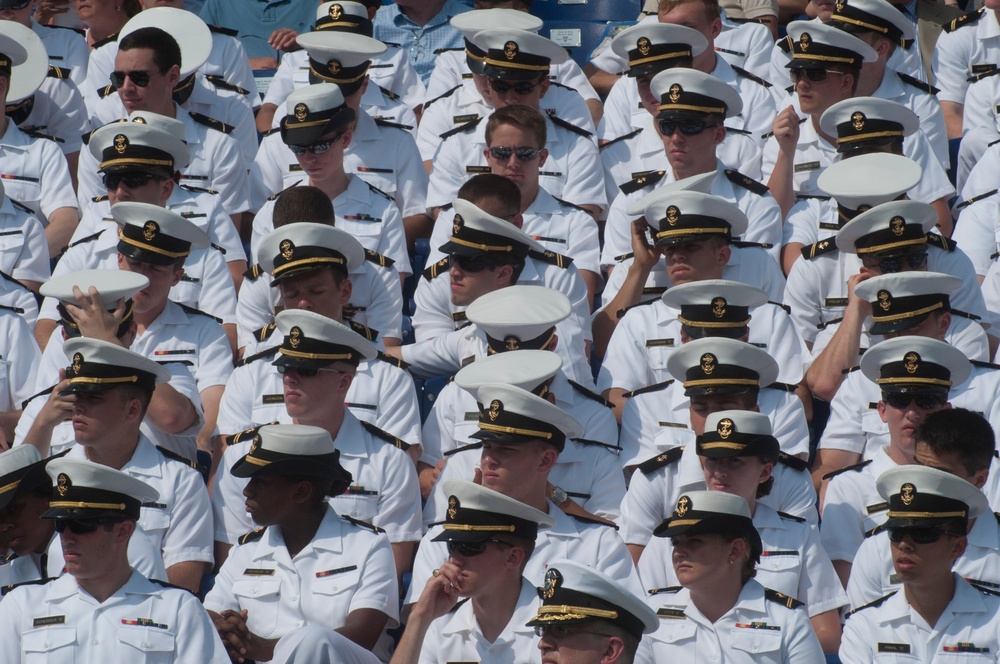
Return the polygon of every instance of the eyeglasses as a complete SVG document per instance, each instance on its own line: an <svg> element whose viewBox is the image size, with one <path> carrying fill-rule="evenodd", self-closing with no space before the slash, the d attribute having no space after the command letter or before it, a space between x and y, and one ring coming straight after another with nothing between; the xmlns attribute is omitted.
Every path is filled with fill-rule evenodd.
<svg viewBox="0 0 1000 664"><path fill-rule="evenodd" d="M904 262L907 264L910 270L919 270L924 268L927 264L928 256L927 252L921 252L904 256L885 258L880 259L876 262L865 263L866 267L872 268L877 266L881 273L886 274L901 272Z"/></svg>
<svg viewBox="0 0 1000 664"><path fill-rule="evenodd" d="M493 543L507 547L513 547L514 545L508 542L494 539L488 539L478 542L447 542L447 546L449 554L458 553L464 557L475 557L485 552L489 543Z"/></svg>
<svg viewBox="0 0 1000 664"><path fill-rule="evenodd" d="M528 147L518 147L514 148L508 147L490 147L489 150L492 157L503 162L508 161L513 153L519 161L527 162L536 159L542 150Z"/></svg>
<svg viewBox="0 0 1000 664"><path fill-rule="evenodd" d="M277 367L279 374L284 375L287 373L293 373L303 378L312 378L317 376L320 372L341 373L348 373L344 370L326 368L306 367L295 367L279 365Z"/></svg>
<svg viewBox="0 0 1000 664"><path fill-rule="evenodd" d="M914 544L928 544L936 542L944 535L957 536L935 527L910 527L908 528L892 528L888 529L888 535L891 542L899 544L907 535Z"/></svg>
<svg viewBox="0 0 1000 664"><path fill-rule="evenodd" d="M451 255L451 263L466 273L478 273L488 269L493 269L498 267L498 263L493 259L484 255L471 256L455 255Z"/></svg>
<svg viewBox="0 0 1000 664"><path fill-rule="evenodd" d="M57 533L62 533L68 529L72 534L83 535L93 533L101 526L106 524L119 523L123 519L106 517L106 518L55 520L54 526Z"/></svg>
<svg viewBox="0 0 1000 664"><path fill-rule="evenodd" d="M127 188L133 189L141 187L154 180L159 182L166 179L162 177L151 173L129 172L131 173L106 173L102 174L102 179L105 186L108 190L113 190L118 188L120 184L124 183Z"/></svg>
<svg viewBox="0 0 1000 664"><path fill-rule="evenodd" d="M530 83L526 82L520 82L512 85L504 82L499 79L489 79L489 83L492 90L501 94L513 90L516 94L523 95L531 93L533 89L542 83L540 79Z"/></svg>
<svg viewBox="0 0 1000 664"><path fill-rule="evenodd" d="M889 406L896 409L903 409L915 402L917 407L923 410L930 410L944 405L947 400L946 396L938 394L889 394L883 393L882 400Z"/></svg>
<svg viewBox="0 0 1000 664"><path fill-rule="evenodd" d="M592 634L604 636L610 636L609 634L593 629L592 623L588 624L574 624L570 625L558 624L536 625L534 628L536 636L557 640L561 640L576 634Z"/></svg>
<svg viewBox="0 0 1000 664"><path fill-rule="evenodd" d="M338 141L345 135L341 133L335 136L331 139L303 146L299 145L290 145L288 146L294 155L301 156L308 152L317 155L325 153Z"/></svg>
<svg viewBox="0 0 1000 664"><path fill-rule="evenodd" d="M689 136L697 135L710 128L715 128L721 126L719 123L708 123L702 120L690 119L685 120L660 120L659 123L660 132L665 136L669 136L679 129L682 135Z"/></svg>
<svg viewBox="0 0 1000 664"><path fill-rule="evenodd" d="M797 83L802 79L803 75L811 82L816 83L822 82L826 80L829 74L841 75L842 76L847 73L834 70L824 69L790 69L789 71L792 82Z"/></svg>
<svg viewBox="0 0 1000 664"><path fill-rule="evenodd" d="M113 71L110 75L110 81L115 88L120 88L124 86L125 78L128 77L134 85L141 88L145 88L149 83L151 77L162 72L157 71L149 72L141 70L133 71Z"/></svg>

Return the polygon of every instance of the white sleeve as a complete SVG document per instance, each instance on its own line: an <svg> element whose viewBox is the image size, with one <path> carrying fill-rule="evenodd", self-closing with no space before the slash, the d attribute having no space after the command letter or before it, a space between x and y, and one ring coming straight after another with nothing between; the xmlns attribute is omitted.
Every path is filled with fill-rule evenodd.
<svg viewBox="0 0 1000 664"><path fill-rule="evenodd" d="M443 274L432 280L421 278L416 288L414 297L417 310L412 318L416 341L423 341L453 331L455 327L449 307L450 275Z"/></svg>
<svg viewBox="0 0 1000 664"><path fill-rule="evenodd" d="M458 191L466 179L462 156L460 152L464 147L460 136L456 135L442 141L433 160L433 167L430 173L427 187L426 202L426 208L443 207L452 203L457 195Z"/></svg>
<svg viewBox="0 0 1000 664"><path fill-rule="evenodd" d="M213 535L212 512L209 498L201 474L189 467L183 467L176 473L175 492L170 523L162 542L164 565L168 568L177 563L192 561L213 562Z"/></svg>
<svg viewBox="0 0 1000 664"><path fill-rule="evenodd" d="M846 591L848 595L850 608L856 608L878 599L884 595L882 557L879 551L880 547L889 547L888 543L884 537L874 536L865 539L854 558Z"/></svg>
<svg viewBox="0 0 1000 664"><path fill-rule="evenodd" d="M863 508L851 482L842 476L838 476L831 479L827 487L821 518L822 522L821 537L823 546L832 560L853 561L864 539L864 522L859 510ZM852 473L857 471L846 471Z"/></svg>
<svg viewBox="0 0 1000 664"><path fill-rule="evenodd" d="M25 218L21 225L22 235L19 242L17 260L10 272L11 276L21 281L32 281L45 282L51 277L50 259L47 241L41 223L33 215Z"/></svg>
<svg viewBox="0 0 1000 664"><path fill-rule="evenodd" d="M73 189L68 166L65 157L56 143L47 139L36 139L43 145L41 157L41 197L39 204L42 213L47 219L56 210L64 207L73 208L79 214L77 200L73 193Z"/></svg>
<svg viewBox="0 0 1000 664"><path fill-rule="evenodd" d="M993 261L992 254L997 251L997 202L991 198L974 202L962 211L955 225L955 229L952 238L973 263L977 275L984 277Z"/></svg>
<svg viewBox="0 0 1000 664"><path fill-rule="evenodd" d="M940 90L937 96L938 100L964 104L968 81L972 43L978 35L976 26L968 26L951 32L942 32L936 44L935 52L937 60L934 70L935 81Z"/></svg>

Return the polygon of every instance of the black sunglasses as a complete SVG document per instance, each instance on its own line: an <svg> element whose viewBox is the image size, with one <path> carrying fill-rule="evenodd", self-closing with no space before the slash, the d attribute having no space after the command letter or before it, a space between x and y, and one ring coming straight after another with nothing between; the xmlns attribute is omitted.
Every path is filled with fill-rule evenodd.
<svg viewBox="0 0 1000 664"><path fill-rule="evenodd" d="M526 162L533 160L539 156L541 150L528 147L518 147L514 148L508 147L501 147L497 146L488 148L493 158L504 162L508 161L512 154L516 156L518 160Z"/></svg>
<svg viewBox="0 0 1000 664"><path fill-rule="evenodd" d="M55 529L58 533L62 533L68 529L74 534L81 535L89 534L94 532L101 526L106 524L119 523L123 519L107 517L105 518L81 519L56 519L54 525Z"/></svg>
<svg viewBox="0 0 1000 664"><path fill-rule="evenodd" d="M477 556L485 552L489 543L493 543L509 547L515 546L509 542L493 539L488 539L478 542L447 542L447 546L449 554L459 553L464 557L472 557Z"/></svg>
<svg viewBox="0 0 1000 664"><path fill-rule="evenodd" d="M276 365L279 374L283 375L289 372L296 374L303 378L311 378L316 377L320 372L345 373L345 371L336 369L311 367L295 367L280 365Z"/></svg>
<svg viewBox="0 0 1000 664"><path fill-rule="evenodd" d="M880 271L884 274L896 273L902 271L904 261L912 271L922 269L927 265L928 257L927 251L898 257L892 257L879 259L877 263L873 261L865 266L870 268L877 265Z"/></svg>
<svg viewBox="0 0 1000 664"><path fill-rule="evenodd" d="M133 71L113 71L110 75L110 81L115 88L119 88L123 87L126 76L130 79L134 85L141 88L145 88L149 83L152 76L161 72L156 71L150 72L139 70Z"/></svg>
<svg viewBox="0 0 1000 664"><path fill-rule="evenodd" d="M512 90L516 93L522 95L528 94L541 83L541 79L534 82L520 82L512 85L504 82L499 79L489 79L491 89L499 93L504 93Z"/></svg>
<svg viewBox="0 0 1000 664"><path fill-rule="evenodd" d="M905 537L909 536L912 542L916 544L928 544L936 542L943 536L952 534L935 527L911 527L907 528L892 528L888 529L888 535L891 542L896 543L902 542Z"/></svg>
<svg viewBox="0 0 1000 664"><path fill-rule="evenodd" d="M335 143L341 139L344 134L340 133L335 136L331 139L314 143L309 145L290 145L288 146L294 155L301 156L309 152L315 155L319 155L328 151Z"/></svg>
<svg viewBox="0 0 1000 664"><path fill-rule="evenodd" d="M846 75L845 72L825 69L789 69L792 82L797 83L802 79L803 75L811 82L818 83L826 80L829 74Z"/></svg>
<svg viewBox="0 0 1000 664"><path fill-rule="evenodd" d="M679 129L682 135L689 136L697 135L710 128L715 128L721 126L719 123L708 123L702 120L693 119L681 120L670 120L666 119L659 121L660 132L665 136L669 136Z"/></svg>
<svg viewBox="0 0 1000 664"><path fill-rule="evenodd" d="M889 394L883 393L882 400L888 405L896 409L902 409L908 407L911 403L915 402L917 407L924 410L930 410L941 406L945 404L947 400L946 396L938 394Z"/></svg>
<svg viewBox="0 0 1000 664"><path fill-rule="evenodd" d="M470 256L456 255L451 255L451 262L462 271L468 273L478 273L488 269L496 268L498 264L495 260L485 255Z"/></svg>
<svg viewBox="0 0 1000 664"><path fill-rule="evenodd" d="M143 186L152 180L162 181L166 178L150 173L132 172L127 173L106 173L102 174L102 180L106 188L110 190L117 189L122 182L129 188L134 189Z"/></svg>

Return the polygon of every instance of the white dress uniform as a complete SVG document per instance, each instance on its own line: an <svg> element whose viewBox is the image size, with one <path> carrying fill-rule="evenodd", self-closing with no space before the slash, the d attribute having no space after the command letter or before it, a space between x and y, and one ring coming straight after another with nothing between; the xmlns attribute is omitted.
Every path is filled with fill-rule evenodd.
<svg viewBox="0 0 1000 664"><path fill-rule="evenodd" d="M78 208L65 158L56 141L45 138L37 138L23 132L12 122L8 120L7 129L0 141L0 178L4 186L6 195L31 209L38 220L44 224L48 224L48 217L53 211L63 207Z"/></svg>
<svg viewBox="0 0 1000 664"><path fill-rule="evenodd" d="M342 627L353 610L372 609L388 615L390 628L398 623L398 589L391 547L384 533L373 527L339 515L328 505L314 538L292 558L278 526L258 529L241 538L220 570L214 586L205 599L205 609L216 612L248 610L247 627L253 634L266 639L280 638L296 628L311 624L319 624L334 629Z"/></svg>
<svg viewBox="0 0 1000 664"><path fill-rule="evenodd" d="M545 572L549 563L566 559L586 565L605 573L633 593L640 596L644 594L629 553L624 543L613 527L566 515L550 500L547 504L548 514L556 523L553 527L540 526L532 555L528 560L523 576L536 586L540 587L544 585ZM448 559L447 543L431 541L443 530L439 525L428 530L418 546L411 582L404 604L416 603L433 571Z"/></svg>
<svg viewBox="0 0 1000 664"><path fill-rule="evenodd" d="M683 588L664 590L646 597L645 602L657 611L660 621L660 628L645 637L640 644L635 660L636 664L654 664L667 661L728 662L735 664L778 664L786 662L822 662L823 654L807 616L800 603L767 590L756 580L750 579L743 587L733 607L716 621L709 620L691 603L689 590Z"/></svg>
<svg viewBox="0 0 1000 664"><path fill-rule="evenodd" d="M414 466L408 455L391 443L371 433L352 412L345 412L344 420L333 443L340 454L340 463L353 477L352 484L345 493L329 500L334 510L344 516L373 524L384 531L392 543L419 541L421 532L419 487ZM243 489L249 481L232 476L231 469L249 450L252 441L244 441L231 445L225 452L216 475L212 499L212 509L215 515L215 541L234 543L254 525L244 508ZM284 418L274 418L283 423L290 423L287 413Z"/></svg>
<svg viewBox="0 0 1000 664"><path fill-rule="evenodd" d="M365 112L361 112L344 157L344 172L356 174L370 184L394 198L403 218L425 213L428 176L413 138L406 130L374 119ZM250 173L253 210L261 209L268 197L298 183L302 184L307 180L295 156L283 142L279 133L266 136L261 142Z"/></svg>
<svg viewBox="0 0 1000 664"><path fill-rule="evenodd" d="M90 46L85 82L79 88L89 109L98 98L98 91L108 86L110 81L110 76L114 69L114 64L118 50L117 33L105 39L99 41Z"/></svg>
<svg viewBox="0 0 1000 664"><path fill-rule="evenodd" d="M931 663L995 661L1000 644L1000 622L996 617L1000 607L1000 597L976 589L954 572L955 594L932 628L909 605L903 592L896 592L883 601L852 613L845 624L839 655L844 664L868 664L872 662L926 662Z"/></svg>
<svg viewBox="0 0 1000 664"><path fill-rule="evenodd" d="M408 275L411 270L402 220L398 208L390 195L375 188L360 177L348 174L348 188L331 201L336 215L335 226L355 237L365 249L376 252L392 260L400 273ZM251 245L251 255L257 256L260 244L267 235L274 231L273 212L276 202L270 199L257 213L253 222Z"/></svg>
<svg viewBox="0 0 1000 664"><path fill-rule="evenodd" d="M956 224L953 239L968 256L973 263L977 276L985 277L995 259L995 255L1000 249L1000 198L992 195L984 199L977 200L962 210L959 220Z"/></svg>
<svg viewBox="0 0 1000 664"><path fill-rule="evenodd" d="M82 96L69 80L62 80L50 76L45 78L33 95L15 105L14 110L8 110L8 116L12 118L23 131L43 136L53 136L63 154L70 154L79 151L83 144L83 137L90 129L88 114Z"/></svg>
<svg viewBox="0 0 1000 664"><path fill-rule="evenodd" d="M0 357L0 412L11 412L23 409L22 403L34 393L34 378L41 355L38 346L34 341L31 329L20 314L15 311L5 308L0 310Z"/></svg>
<svg viewBox="0 0 1000 664"><path fill-rule="evenodd" d="M500 663L531 662L538 659L538 643L540 638L535 635L534 628L525 625L534 617L540 602L536 587L526 578L522 576L520 592L510 620L494 641L490 642L483 635L473 612L472 601L462 602L453 610L432 622L424 639L418 660L418 664L449 664L457 662L491 662Z"/></svg>
<svg viewBox="0 0 1000 664"><path fill-rule="evenodd" d="M26 280L44 282L50 278L49 253L43 227L31 210L3 195L0 205L0 270L18 280L22 281Z"/></svg>
<svg viewBox="0 0 1000 664"><path fill-rule="evenodd" d="M821 534L824 546L831 559L849 562L853 561L864 539L866 533L883 524L888 517L888 504L879 494L876 488L876 479L884 472L899 465L888 456L885 447L878 449L871 459L839 471L830 479L825 495L822 513L822 525Z"/></svg>
<svg viewBox="0 0 1000 664"><path fill-rule="evenodd" d="M21 316L28 326L33 329L38 317L38 304L34 294L24 286L5 275L0 274L0 307L5 307Z"/></svg>
<svg viewBox="0 0 1000 664"><path fill-rule="evenodd" d="M74 84L80 93L82 93L87 74L90 50L84 36L75 30L58 26L41 25L32 17L31 21L31 28L41 39L47 51L50 65L69 71L69 78Z"/></svg>
<svg viewBox="0 0 1000 664"><path fill-rule="evenodd" d="M847 597L830 560L820 541L816 526L793 518L783 516L758 501L752 521L760 535L763 545L763 552L757 567L756 581L765 587L801 601L810 617L846 606ZM644 588L649 591L679 584L673 570L671 538L654 537L644 551L639 561L638 569Z"/></svg>
<svg viewBox="0 0 1000 664"><path fill-rule="evenodd" d="M185 168L180 170L182 183L219 191L223 208L230 215L250 210L248 177L240 146L231 133L232 128L210 118L196 119L183 108L174 103L175 117L185 123L185 141L190 151L190 164ZM88 150L82 150L80 155L78 196L81 205L85 206L88 200L107 193L107 189L101 181L97 161Z"/></svg>
<svg viewBox="0 0 1000 664"><path fill-rule="evenodd" d="M766 186L739 172L728 170L722 162L717 159L717 174L708 193L736 206L744 213L750 222L747 232L738 239L743 241L766 244L768 252L777 263L779 259L782 231L782 217L780 207L767 190ZM660 177L660 172L638 176L643 181L632 180L613 201L608 212L601 261L604 266L614 265L615 257L631 252L631 236L632 222L642 214L630 215L627 210L659 186L675 181L671 169L666 169Z"/></svg>
<svg viewBox="0 0 1000 664"><path fill-rule="evenodd" d="M195 662L226 664L230 660L209 616L196 597L186 590L163 586L150 581L134 571L127 582L101 604L80 588L76 580L69 574L47 584L25 586L14 590L0 605L2 639L5 645L0 655L0 662L9 663L39 661L51 662L60 661L142 661L170 663Z"/></svg>
<svg viewBox="0 0 1000 664"><path fill-rule="evenodd" d="M971 76L989 71L995 67L1000 55L1000 23L992 10L980 9L952 21L938 39L935 50L937 57L934 70L936 84L941 90L938 95L939 100L961 104L965 103Z"/></svg>

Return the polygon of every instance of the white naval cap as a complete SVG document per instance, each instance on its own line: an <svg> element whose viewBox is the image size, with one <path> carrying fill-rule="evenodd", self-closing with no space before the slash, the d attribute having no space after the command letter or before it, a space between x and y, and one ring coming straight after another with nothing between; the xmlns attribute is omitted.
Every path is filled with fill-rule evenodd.
<svg viewBox="0 0 1000 664"><path fill-rule="evenodd" d="M526 626L541 626L604 622L619 626L639 640L643 634L655 632L660 624L657 614L640 598L602 572L574 561L560 560L548 563L543 587L537 589L543 601L534 618Z"/></svg>
<svg viewBox="0 0 1000 664"><path fill-rule="evenodd" d="M378 352L376 346L346 325L311 311L299 309L290 309L279 312L275 318L275 324L284 337L279 349L279 357L272 363L277 366L318 368L328 366L338 361L346 362L357 366L360 362L374 359Z"/></svg>
<svg viewBox="0 0 1000 664"><path fill-rule="evenodd" d="M873 97L852 97L833 104L820 117L820 129L829 136L837 137L837 151L843 153L859 149L887 145L906 136L912 135L919 127L919 117L911 109L895 101Z"/></svg>
<svg viewBox="0 0 1000 664"><path fill-rule="evenodd" d="M329 225L306 222L294 222L276 229L262 239L258 252L258 258L261 269L271 274L276 285L280 279L333 266L341 266L348 274L358 269L365 260L364 248L351 234Z"/></svg>
<svg viewBox="0 0 1000 664"><path fill-rule="evenodd" d="M35 93L47 77L49 68L49 55L40 37L30 28L8 20L3 27L6 35L16 40L26 51L26 56L22 63L14 65L10 77L10 83L6 102L8 107L17 105ZM12 111L8 110L6 114L10 115Z"/></svg>
<svg viewBox="0 0 1000 664"><path fill-rule="evenodd" d="M361 89L368 71L371 59L386 52L387 46L376 39L356 33L323 31L317 31L298 35L296 42L307 51L310 63L310 82L327 82L339 85L346 98Z"/></svg>
<svg viewBox="0 0 1000 664"><path fill-rule="evenodd" d="M812 21L791 21L787 26L787 39L791 49L792 59L785 67L792 69L826 69L832 64L839 64L854 68L860 68L863 62L876 62L877 54L871 46L839 28Z"/></svg>
<svg viewBox="0 0 1000 664"><path fill-rule="evenodd" d="M643 197L636 205L643 204L641 211L646 220L654 246L659 246L704 240L714 236L721 236L728 240L741 235L746 231L748 224L747 216L736 206L719 197L697 191L679 189L668 184Z"/></svg>
<svg viewBox="0 0 1000 664"><path fill-rule="evenodd" d="M524 258L529 251L545 252L545 247L508 221L492 215L482 210L472 203L458 197L454 202L455 213L452 226L452 236L440 249L443 253L467 256L477 256L485 253Z"/></svg>
<svg viewBox="0 0 1000 664"><path fill-rule="evenodd" d="M506 383L544 398L548 393L548 386L543 384L557 374L562 365L562 359L557 353L546 350L525 350L514 353L498 353L478 360L462 368L454 377L457 385L475 396L479 387L488 383Z"/></svg>
<svg viewBox="0 0 1000 664"><path fill-rule="evenodd" d="M922 271L907 271L876 276L859 283L855 288L855 293L872 305L872 323L869 333L879 335L901 332L919 325L936 311L950 311L950 295L963 284L960 278L942 273Z"/></svg>
<svg viewBox="0 0 1000 664"><path fill-rule="evenodd" d="M450 25L461 32L467 41L471 41L475 35L482 31L495 29L499 26L504 26L504 29L537 33L543 27L543 20L527 12L506 8L491 8L468 11L455 15L450 20Z"/></svg>
<svg viewBox="0 0 1000 664"><path fill-rule="evenodd" d="M19 40L24 34L24 27L11 21L1 21L0 26L0 75L8 75L13 68L25 62L28 56L28 52Z"/></svg>
<svg viewBox="0 0 1000 664"><path fill-rule="evenodd" d="M320 83L306 86L292 92L285 101L286 116L280 121L280 131L283 142L289 145L308 145L318 141L323 136L339 130L346 130L357 117L355 111L347 106L341 87L332 83Z"/></svg>
<svg viewBox="0 0 1000 664"><path fill-rule="evenodd" d="M971 365L968 359L961 351L945 342L926 337L909 335L885 340L869 348L861 357L860 368L864 376L879 385L883 392L901 394L933 392L946 394L951 388L965 382L971 371Z"/></svg>
<svg viewBox="0 0 1000 664"><path fill-rule="evenodd" d="M742 536L750 539L751 559L758 562L763 549L759 534L754 525L747 501L740 496L722 491L689 491L679 497L673 511L654 531L654 537L674 537L679 535L716 534Z"/></svg>
<svg viewBox="0 0 1000 664"><path fill-rule="evenodd" d="M926 234L933 229L937 220L937 212L931 205L916 201L902 200L888 202L874 207L860 214L842 227L836 237L837 246L841 251L863 255L900 255L925 251L927 242Z"/></svg>
<svg viewBox="0 0 1000 664"><path fill-rule="evenodd" d="M162 30L171 36L178 44L181 54L180 76L182 80L193 74L207 61L212 49L213 41L212 34L205 22L195 13L183 9L161 6L143 10L130 19L118 33L118 42L131 33L143 28L154 28Z"/></svg>
<svg viewBox="0 0 1000 664"><path fill-rule="evenodd" d="M767 415L759 412L743 410L725 410L707 415L705 422L704 433L696 439L697 455L712 458L720 458L762 456L776 459L780 451L779 443L773 435L771 421Z"/></svg>
<svg viewBox="0 0 1000 664"><path fill-rule="evenodd" d="M750 309L767 303L767 293L759 288L737 281L718 279L713 279L686 283L672 287L663 293L660 300L670 306L681 310L677 318L688 334L701 331L711 336L743 336L751 319Z"/></svg>
<svg viewBox="0 0 1000 664"><path fill-rule="evenodd" d="M470 437L508 444L524 443L539 440L550 443L562 452L566 438L579 438L583 433L583 427L575 419L547 400L520 388L500 383L488 383L480 386L476 392L476 398L479 405L479 431Z"/></svg>
<svg viewBox="0 0 1000 664"><path fill-rule="evenodd" d="M442 532L431 541L462 542L480 542L493 538L502 533L508 533L512 536L534 541L539 527L554 527L555 521L545 513L515 499L475 483L463 480L448 480L442 485L448 497L448 506Z"/></svg>
<svg viewBox="0 0 1000 664"><path fill-rule="evenodd" d="M776 381L778 374L778 363L764 350L745 342L721 337L712 337L689 341L671 353L667 363L668 371L674 379L682 383L687 396L742 393L752 389L767 387Z"/></svg>
<svg viewBox="0 0 1000 664"><path fill-rule="evenodd" d="M63 349L67 357L71 359L71 365L66 370L66 378L69 382L68 387L62 391L60 395L82 392L103 392L125 384L136 384L151 389L157 384L167 383L171 377L171 372L158 363L144 356L115 344L92 338L79 337L67 339L63 344Z"/></svg>
<svg viewBox="0 0 1000 664"><path fill-rule="evenodd" d="M44 472L44 461L37 448L30 444L22 444L0 453L0 511L25 492L48 483L48 477Z"/></svg>
<svg viewBox="0 0 1000 664"><path fill-rule="evenodd" d="M850 210L865 211L875 206L894 200L919 183L922 173L920 165L905 156L888 153L871 153L840 160L825 168L816 181L820 189L834 198L839 205Z"/></svg>
<svg viewBox="0 0 1000 664"><path fill-rule="evenodd" d="M368 17L368 10L365 5L357 2L342 0L336 0L332 2L323 2L317 7L315 27L316 31L329 30L340 32L350 32L372 37L373 33L373 23Z"/></svg>
<svg viewBox="0 0 1000 664"><path fill-rule="evenodd" d="M83 459L61 457L51 460L45 468L52 481L53 491L49 509L43 514L42 518L76 520L109 516L118 516L138 521L141 505L154 502L160 497L158 491L143 481L119 470Z"/></svg>
<svg viewBox="0 0 1000 664"><path fill-rule="evenodd" d="M827 24L853 34L870 32L877 33L904 48L909 48L916 36L916 32L910 20L895 6L884 0L836 0L834 11Z"/></svg>
<svg viewBox="0 0 1000 664"><path fill-rule="evenodd" d="M471 42L485 54L483 75L493 78L513 80L531 80L548 74L552 65L558 65L567 61L569 56L565 48L533 32L504 28L495 28L478 32Z"/></svg>
<svg viewBox="0 0 1000 664"><path fill-rule="evenodd" d="M259 427L254 431L250 448L247 453L235 463L230 472L236 477L245 478L257 476L278 476L299 475L309 477L319 477L333 481L328 495L335 496L344 492L350 485L352 475L342 467L339 461L339 453L329 432L325 429L313 426L292 424L273 424Z"/></svg>
<svg viewBox="0 0 1000 664"><path fill-rule="evenodd" d="M124 255L140 261L157 265L169 265L189 255L192 249L206 249L210 243L209 236L196 225L176 212L160 206L136 202L121 202L110 207L112 218L120 225L118 251Z"/></svg>
<svg viewBox="0 0 1000 664"><path fill-rule="evenodd" d="M120 300L131 298L135 293L149 286L149 278L139 273L114 269L92 269L77 271L52 278L41 286L39 291L42 296L54 298L75 305L77 301L72 289L77 286L85 295L89 294L89 288L93 287L98 290L104 309L114 310Z"/></svg>
<svg viewBox="0 0 1000 664"><path fill-rule="evenodd" d="M735 88L715 77L697 70L680 67L675 67L656 74L650 84L651 92L660 104L658 118L696 116L707 114L719 114L729 118L740 114L743 109L743 102Z"/></svg>
<svg viewBox="0 0 1000 664"><path fill-rule="evenodd" d="M467 318L485 332L491 352L503 352L509 350L535 349L546 350L555 334L554 327L569 316L572 311L571 303L564 293L542 286L514 285L479 296L466 310Z"/></svg>
<svg viewBox="0 0 1000 664"><path fill-rule="evenodd" d="M988 512L990 508L988 500L981 490L969 482L949 472L926 466L908 464L894 467L882 473L876 480L876 487L880 496L889 503L888 517L883 529L942 525L952 521L964 523Z"/></svg>
<svg viewBox="0 0 1000 664"><path fill-rule="evenodd" d="M137 170L148 171L152 167L164 168L172 173L187 166L190 160L190 152L184 139L185 127L182 121L147 111L133 111L127 121L114 122L100 127L91 134L87 148L98 163L101 172Z"/></svg>
<svg viewBox="0 0 1000 664"><path fill-rule="evenodd" d="M704 52L708 45L707 39L698 31L685 26L669 23L640 23L617 34L611 42L611 48L619 56L626 59L629 67L627 74L631 77L638 77L659 72L667 68L675 66Z"/></svg>

